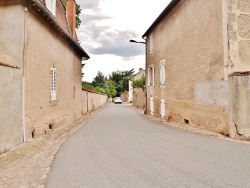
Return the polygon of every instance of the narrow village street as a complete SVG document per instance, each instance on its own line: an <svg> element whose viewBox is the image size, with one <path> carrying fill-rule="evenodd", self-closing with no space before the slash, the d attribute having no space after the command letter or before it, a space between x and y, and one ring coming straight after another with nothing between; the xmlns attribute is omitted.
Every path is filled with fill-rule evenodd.
<svg viewBox="0 0 250 188"><path fill-rule="evenodd" d="M56 156L46 181L45 187L51 188L56 187L66 188L73 187L159 187L250 187L250 165L249 161L250 157L250 147L249 143L239 142L196 134L160 124L160 123L147 119L139 114L135 109L125 104L110 104L67 140L62 146Z"/></svg>

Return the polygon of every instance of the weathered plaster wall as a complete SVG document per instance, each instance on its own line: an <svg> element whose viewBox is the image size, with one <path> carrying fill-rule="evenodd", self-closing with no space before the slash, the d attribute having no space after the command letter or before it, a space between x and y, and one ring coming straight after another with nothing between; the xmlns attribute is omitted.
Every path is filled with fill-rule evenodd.
<svg viewBox="0 0 250 188"><path fill-rule="evenodd" d="M229 89L228 88L228 81L217 81L211 82L207 81L209 82L202 82L197 84L196 87L195 92L196 96L195 97L195 101L199 103L210 104L222 106L228 106Z"/></svg>
<svg viewBox="0 0 250 188"><path fill-rule="evenodd" d="M228 73L231 74L235 72L243 72L250 71L250 23L250 1L248 0L227 0L228 23L228 26L229 52Z"/></svg>
<svg viewBox="0 0 250 188"><path fill-rule="evenodd" d="M27 130L26 134L27 138L30 138L33 131L35 136L44 135L45 129L49 128L49 124L53 124L53 128L65 124L73 122L82 115L81 112L81 97L82 93L81 76L81 60L74 50L60 33L47 24L48 20L44 20L43 16L36 13L32 7L28 7L28 11L26 17L26 36L27 34L26 42L25 65L26 89L26 114ZM56 81L57 95L57 100L52 102L51 101L50 90L51 86L50 81L50 68L53 67L57 69Z"/></svg>
<svg viewBox="0 0 250 188"><path fill-rule="evenodd" d="M0 61L1 63L16 67L17 66L18 68L9 67L0 65L0 153L13 147L21 143L23 139L22 130L22 79L23 45L23 34L24 28L22 24L24 16L24 12L21 6L17 6L13 5L5 6L1 1L0 8Z"/></svg>
<svg viewBox="0 0 250 188"><path fill-rule="evenodd" d="M194 101L195 97L195 87L197 82L208 81L216 81L224 78L223 59L223 52L222 7L222 2L217 0L202 1L198 0L185 0L153 30L153 54L147 56L147 68L150 64L154 64L155 72L155 83L154 92L160 94L160 78L159 73L161 59L165 59L166 73L165 97L169 98L173 98L181 100L185 100Z"/></svg>
<svg viewBox="0 0 250 188"><path fill-rule="evenodd" d="M225 51L224 30L223 20L224 18L222 1L214 0L203 1L197 0L183 0L166 18L162 20L160 24L152 31L153 41L153 54L149 54L149 43L147 43L147 69L150 65L154 65L155 77L155 85L148 88L148 97L154 96L154 106L155 116L160 116L160 100L166 98L166 117L176 122L183 123L185 119L189 120L191 126L196 126L219 132L226 132L225 126L227 122L225 114L227 110L225 106L219 107L211 103L211 100L217 99L216 105L226 105L226 100L215 98L207 93L203 93L204 100L196 97L202 90L206 91L207 84L212 85L217 82L225 79L224 71ZM165 68L166 82L164 86L160 86L160 61L165 59ZM224 112L215 116L216 122L212 116L218 107ZM199 102L204 102L208 104L199 104ZM211 127L213 123L217 124L213 127ZM148 98L148 109L150 109Z"/></svg>

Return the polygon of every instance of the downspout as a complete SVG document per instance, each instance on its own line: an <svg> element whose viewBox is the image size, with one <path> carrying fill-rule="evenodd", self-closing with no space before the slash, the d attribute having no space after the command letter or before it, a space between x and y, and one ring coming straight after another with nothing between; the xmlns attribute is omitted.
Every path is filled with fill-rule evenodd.
<svg viewBox="0 0 250 188"><path fill-rule="evenodd" d="M26 47L26 14L28 10L27 7L24 7L24 28L23 45L23 69L22 90L22 119L23 136L23 142L26 142L26 127L25 112L26 114L25 109L25 102L26 104L25 98L26 94L25 87L25 55L26 51L25 53Z"/></svg>
<svg viewBox="0 0 250 188"><path fill-rule="evenodd" d="M147 41L145 37L146 36L141 37L144 39L146 43L145 46L145 76L146 74L145 80L146 78L145 83L145 90L146 98L145 107L144 114L146 115L148 112L148 104L147 106L148 102L147 102L148 100L148 91L147 93L148 88L148 84L147 81L148 83L147 79L148 77L147 73L148 75L147 71L148 73L147 68Z"/></svg>

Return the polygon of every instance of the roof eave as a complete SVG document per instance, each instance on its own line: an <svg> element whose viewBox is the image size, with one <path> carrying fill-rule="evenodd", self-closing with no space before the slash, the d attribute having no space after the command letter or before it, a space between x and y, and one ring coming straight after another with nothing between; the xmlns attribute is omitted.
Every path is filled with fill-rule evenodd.
<svg viewBox="0 0 250 188"><path fill-rule="evenodd" d="M68 32L60 23L54 16L44 5L40 0L28 0L31 2L35 3L35 5L39 7L39 8L54 24L56 28L60 30L60 34L61 33L68 39L69 39L72 44L78 49L81 54L82 57L86 60L90 58L90 57L85 51L78 43Z"/></svg>
<svg viewBox="0 0 250 188"><path fill-rule="evenodd" d="M145 38L155 27L157 25L172 11L181 0L172 0L169 4L162 12L152 24L148 29L143 35L142 38Z"/></svg>

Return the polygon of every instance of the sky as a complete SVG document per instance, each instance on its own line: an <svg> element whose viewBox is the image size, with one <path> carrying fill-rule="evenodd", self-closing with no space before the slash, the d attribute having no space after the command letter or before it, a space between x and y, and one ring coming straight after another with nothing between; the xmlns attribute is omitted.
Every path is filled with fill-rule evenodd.
<svg viewBox="0 0 250 188"><path fill-rule="evenodd" d="M136 74L139 71L139 67L145 69L145 45L138 43L130 43L129 40L134 39L138 41L143 41L142 36L160 14L166 7L169 4L170 0L75 0L81 6L82 12L80 16L82 23L77 32L80 43L84 50L89 54L90 58L89 60L82 62L86 64L83 69L84 75L83 80L91 83L99 70L101 72L106 76L117 70L123 71L126 70L134 69Z"/></svg>

